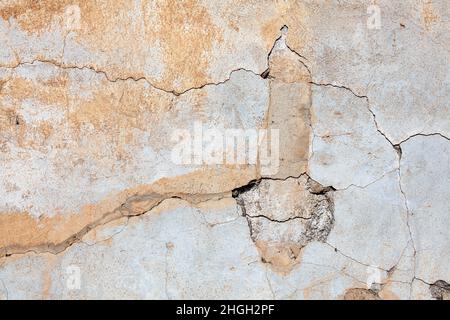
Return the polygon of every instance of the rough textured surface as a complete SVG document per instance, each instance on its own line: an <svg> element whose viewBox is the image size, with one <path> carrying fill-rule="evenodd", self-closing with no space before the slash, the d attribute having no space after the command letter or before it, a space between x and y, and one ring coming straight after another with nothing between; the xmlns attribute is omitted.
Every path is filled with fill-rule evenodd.
<svg viewBox="0 0 450 320"><path fill-rule="evenodd" d="M373 4L361 0L331 1L306 0L266 1L213 0L63 1L4 0L0 2L0 254L0 299L65 299L107 298L122 299L449 299L450 267L450 73L449 2L445 0L377 1Z"/></svg>
<svg viewBox="0 0 450 320"><path fill-rule="evenodd" d="M284 180L271 180L265 179L247 189L235 190L234 195L244 215L248 221L251 236L261 255L261 259L272 267L274 271L285 273L291 271L298 261L302 248L312 241L325 241L333 226L334 220L333 214L334 208L332 192L325 193L326 189L314 190L317 184L303 175L299 178L288 178ZM321 194L313 193L322 191Z"/></svg>

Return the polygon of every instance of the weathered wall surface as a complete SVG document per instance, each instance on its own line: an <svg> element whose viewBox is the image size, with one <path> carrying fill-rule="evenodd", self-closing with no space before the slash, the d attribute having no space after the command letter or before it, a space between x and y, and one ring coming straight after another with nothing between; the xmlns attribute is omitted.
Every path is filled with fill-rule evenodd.
<svg viewBox="0 0 450 320"><path fill-rule="evenodd" d="M268 1L219 0L58 1L0 0L0 299L84 299L93 298L174 299L448 299L450 295L450 39L449 4L447 0L371 1L280 0Z"/></svg>

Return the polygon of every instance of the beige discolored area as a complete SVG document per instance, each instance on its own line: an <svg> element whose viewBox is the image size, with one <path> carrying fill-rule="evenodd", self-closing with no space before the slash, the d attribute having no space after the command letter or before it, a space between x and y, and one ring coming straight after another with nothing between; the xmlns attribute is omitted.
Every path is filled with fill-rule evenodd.
<svg viewBox="0 0 450 320"><path fill-rule="evenodd" d="M38 32L42 29L47 28L50 26L52 18L56 15L60 15L64 13L64 8L73 1L49 1L19 0L17 1L2 1L2 5L0 11L0 16L3 20L7 20L11 18L18 20L21 27L29 33Z"/></svg>
<svg viewBox="0 0 450 320"><path fill-rule="evenodd" d="M354 288L356 289L351 289L347 290L344 296L344 300L380 300L380 299L376 292L371 291L373 290Z"/></svg>
<svg viewBox="0 0 450 320"><path fill-rule="evenodd" d="M229 180L225 180L224 176L229 179L234 173L225 170L197 172L172 179L162 179L149 186L136 187L102 200L100 203L85 205L80 212L35 218L27 212L5 212L0 215L0 243L2 248L1 252L2 256L28 252L28 251L58 253L63 251L74 243L80 241L83 236L98 227L124 217L137 216L143 214L157 206L164 200L172 198L181 198L193 203L198 203L214 199L220 199L230 194L234 184L230 184ZM254 176L251 174L244 176L241 171L236 179L241 179L239 183L244 184Z"/></svg>
<svg viewBox="0 0 450 320"><path fill-rule="evenodd" d="M379 0L368 5L367 1L216 0L58 1L2 0L0 10L0 299L448 299L449 154L448 0L389 1ZM178 148L186 135L197 148L219 147L224 139L197 141L198 128L205 132L270 132L267 136L280 138L268 151L262 140L255 144L258 156L254 163L210 163L190 149L186 158ZM238 147L236 158L247 150Z"/></svg>
<svg viewBox="0 0 450 320"><path fill-rule="evenodd" d="M170 92L179 93L211 83L218 83L228 78L231 71L241 68L261 73L267 68L267 54L270 50L281 26L288 20L294 27L300 23L307 9L298 5L295 1L210 1L190 0L181 2L172 0L144 1L137 2L121 1L109 2L101 0L89 1L38 1L23 0L0 3L0 18L10 23L2 27L9 47L3 49L9 58L8 65L12 66L22 62L39 60L60 63L66 66L89 67L106 73L110 79L146 78L155 86ZM22 37L29 37L29 42L21 42ZM6 35L14 30L15 36Z"/></svg>
<svg viewBox="0 0 450 320"><path fill-rule="evenodd" d="M5 152L3 159L8 169L3 172L6 200L3 208L1 242L4 256L30 251L60 253L95 228L123 217L142 214L166 199L176 197L195 202L219 197L262 176L258 165L180 166L170 161L174 128L186 128L186 118L211 126L222 120L226 128L238 126L244 129L281 129L280 145L281 163L276 169L278 177L304 173L308 147L309 127L307 69L285 43L286 30L284 28L270 55L270 81L243 69L232 73L230 79L219 85L209 85L200 90L194 90L178 95L153 88L145 79L112 81L106 74L89 68L67 67L49 62L26 63L4 70L0 100L2 104L2 147ZM302 128L298 138L287 144L291 140L289 130ZM41 179L54 180L54 185L36 187ZM296 97L303 97L305 105L291 104ZM228 111L237 114L237 122L226 118ZM21 166L29 167L21 175L12 168ZM49 154L36 166L35 160L43 154ZM24 199L20 204L13 203L18 196ZM242 104L245 100L247 110L242 110ZM291 156L293 144L297 151ZM248 85L255 90L246 92ZM76 190L83 184L87 189ZM229 100L230 93L237 97ZM219 114L224 107L226 114Z"/></svg>
<svg viewBox="0 0 450 320"><path fill-rule="evenodd" d="M278 172L270 177L278 177L297 176L302 173L306 172L309 153L309 145L311 133L311 121L310 117L311 97L311 75L301 56L297 53L293 51L287 46L286 39L288 33L288 29L285 25L281 30L281 36L275 43L270 53L268 75L270 83L270 105L267 116L267 126L270 128L275 128L279 129L280 153L279 159L280 163L280 168Z"/></svg>
<svg viewBox="0 0 450 320"><path fill-rule="evenodd" d="M0 144L3 152L1 158L3 163L1 195L4 200L1 206L1 240L2 252L9 254L31 250L57 252L63 250L68 244L79 240L79 236L98 225L121 216L116 211L131 198L156 194L159 200L177 195L183 197L222 194L257 177L256 166L188 167L178 166L172 162L170 152L173 147L172 128L163 127L169 117L180 117L178 121L171 120L173 126L183 127L190 108L196 115L191 121L213 121L203 116L218 107L223 107L221 97L210 97L205 108L201 105L208 97L208 93L197 91L179 97L148 87L145 81L128 81L112 82L90 69L65 69L49 63L37 63L8 70L3 75L4 82L0 98L1 116ZM261 125L266 101L264 93L254 100L255 115L243 116L241 123L256 128ZM258 76L242 71L231 90L243 90L242 82ZM264 91L266 87L262 78L254 89ZM226 107L235 108L237 103L229 100ZM152 205L147 205L142 212L151 209Z"/></svg>

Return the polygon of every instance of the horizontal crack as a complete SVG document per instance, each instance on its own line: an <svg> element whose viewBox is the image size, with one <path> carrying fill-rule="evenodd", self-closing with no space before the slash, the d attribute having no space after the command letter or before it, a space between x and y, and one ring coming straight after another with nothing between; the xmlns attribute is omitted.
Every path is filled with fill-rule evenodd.
<svg viewBox="0 0 450 320"><path fill-rule="evenodd" d="M400 145L415 137L422 136L422 137L439 136L445 139L450 141L450 138L441 133L437 132L438 133L433 133L427 134L419 133L412 135L398 143L397 145Z"/></svg>
<svg viewBox="0 0 450 320"><path fill-rule="evenodd" d="M334 251L351 260L355 262L364 266L373 268L378 269L384 271L388 273L390 271L382 268L377 266L373 266L369 264L364 263L348 255L347 255L334 246L327 242L324 243L334 249Z"/></svg>
<svg viewBox="0 0 450 320"><path fill-rule="evenodd" d="M133 81L135 82L144 81L153 88L160 91L178 96L182 95L190 91L195 90L199 90L209 86L215 86L223 84L229 81L233 73L241 71L248 72L253 74L264 79L264 76L253 71L245 68L239 68L235 69L230 72L228 77L222 81L216 82L209 82L196 87L192 87L182 91L170 90L165 89L154 84L144 76L140 77L129 76L122 78L113 78L105 71L96 69L92 66L65 65L61 63L51 60L35 59L29 62L20 62L13 66L0 66L0 68L11 69L15 69L21 66L26 65L35 65L36 63L49 64L61 69L68 70L89 70L97 74L103 75L107 81L114 83L121 81Z"/></svg>
<svg viewBox="0 0 450 320"><path fill-rule="evenodd" d="M284 220L278 220L268 217L264 215L254 215L256 216L246 214L244 215L248 218L263 218L275 223L283 223L298 219L305 220L310 220L313 218L311 217L299 217L301 216L291 217Z"/></svg>
<svg viewBox="0 0 450 320"><path fill-rule="evenodd" d="M318 83L311 81L310 80L310 84L317 86L326 87L332 87L340 89L344 89L350 92L355 96L359 98L364 98L364 99L368 100L368 97L365 95L359 95L354 91L350 88L342 85L338 85L331 83Z"/></svg>

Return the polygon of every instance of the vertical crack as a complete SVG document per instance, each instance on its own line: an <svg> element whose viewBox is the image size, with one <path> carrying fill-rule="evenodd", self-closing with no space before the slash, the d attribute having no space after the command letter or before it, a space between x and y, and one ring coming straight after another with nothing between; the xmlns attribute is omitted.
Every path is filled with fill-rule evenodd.
<svg viewBox="0 0 450 320"><path fill-rule="evenodd" d="M403 189L402 185L401 172L401 168L402 150L400 145L396 145L396 150L398 150L399 159L398 162L398 174L399 188L402 195L404 199L404 203L407 213L406 220L406 224L408 229L410 240L413 250L413 275L412 279L410 283L410 287L409 298L411 299L412 296L413 282L416 276L416 258L417 252L413 236L412 228L410 220L413 214L409 207L409 206L406 194ZM408 242L407 246L410 244Z"/></svg>

